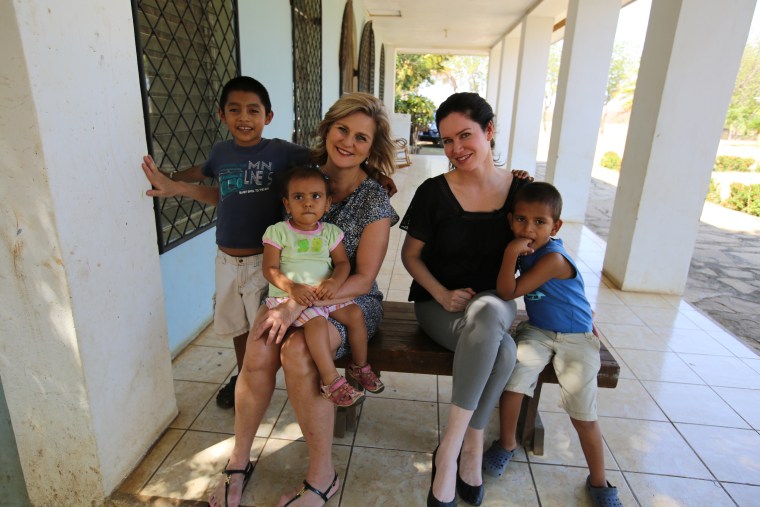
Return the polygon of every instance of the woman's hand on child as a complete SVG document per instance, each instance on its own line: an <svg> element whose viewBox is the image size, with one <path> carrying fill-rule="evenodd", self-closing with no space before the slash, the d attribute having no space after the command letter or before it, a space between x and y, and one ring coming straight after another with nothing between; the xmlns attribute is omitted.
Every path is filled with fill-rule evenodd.
<svg viewBox="0 0 760 507"><path fill-rule="evenodd" d="M467 304L476 294L474 290L470 288L463 288L465 289L445 290L435 300L446 310L450 312L459 312L464 310Z"/></svg>
<svg viewBox="0 0 760 507"><path fill-rule="evenodd" d="M533 181L534 179L530 174L528 171L523 170L519 170L513 169L511 172L514 177L521 180L523 179L527 179L529 181Z"/></svg>
<svg viewBox="0 0 760 507"><path fill-rule="evenodd" d="M286 332L304 309L304 307L291 299L273 308L259 313L254 322L249 335L255 339L265 339L267 345L278 344L282 341Z"/></svg>
<svg viewBox="0 0 760 507"><path fill-rule="evenodd" d="M158 168L150 155L145 155L141 166L148 180L154 188L146 191L146 195L153 197L171 197L177 195L179 192L177 188L177 182L170 179L163 173Z"/></svg>

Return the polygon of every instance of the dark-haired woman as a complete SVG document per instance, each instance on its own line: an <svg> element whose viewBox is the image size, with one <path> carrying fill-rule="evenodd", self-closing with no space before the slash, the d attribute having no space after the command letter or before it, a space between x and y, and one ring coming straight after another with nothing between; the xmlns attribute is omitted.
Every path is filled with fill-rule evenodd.
<svg viewBox="0 0 760 507"><path fill-rule="evenodd" d="M502 301L494 291L504 249L513 236L506 221L513 193L528 179L519 179L508 171L498 168L493 158L494 114L489 104L475 93L458 93L449 97L437 110L436 121L451 169L448 173L426 180L416 192L400 227L408 232L402 250L403 263L413 278L409 299L415 302L415 312L421 327L438 343L455 352L452 398L447 427L433 457L433 479L427 502L428 506L456 506L456 494L472 505L479 505L483 497L482 463L484 442L484 429L515 364L515 342L508 333L516 312L514 301Z"/></svg>

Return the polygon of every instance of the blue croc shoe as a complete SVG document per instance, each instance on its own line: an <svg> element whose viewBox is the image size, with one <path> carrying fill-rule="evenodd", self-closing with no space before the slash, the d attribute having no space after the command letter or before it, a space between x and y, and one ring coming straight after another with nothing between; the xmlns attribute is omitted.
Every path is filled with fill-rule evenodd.
<svg viewBox="0 0 760 507"><path fill-rule="evenodd" d="M591 485L589 475L586 482L586 488L591 497L593 506L596 507L624 507L618 496L617 488L612 486L608 481L607 483L607 487L595 487Z"/></svg>
<svg viewBox="0 0 760 507"><path fill-rule="evenodd" d="M499 440L495 440L487 451L483 454L483 469L486 474L493 477L501 477L503 474L508 464L513 457L516 449L511 451L504 449Z"/></svg>

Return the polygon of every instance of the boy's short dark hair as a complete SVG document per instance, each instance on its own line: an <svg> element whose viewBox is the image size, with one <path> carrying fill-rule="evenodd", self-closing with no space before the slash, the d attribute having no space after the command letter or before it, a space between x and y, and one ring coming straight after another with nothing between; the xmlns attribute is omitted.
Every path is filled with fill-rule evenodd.
<svg viewBox="0 0 760 507"><path fill-rule="evenodd" d="M294 180L305 179L318 179L324 182L326 195L329 195L329 189L328 178L317 166L307 165L298 165L287 170L282 176L280 181L282 198L288 198L288 191L289 183Z"/></svg>
<svg viewBox="0 0 760 507"><path fill-rule="evenodd" d="M519 202L538 203L547 205L551 208L552 218L555 222L560 219L562 208L562 197L558 190L551 184L544 182L531 182L519 189L514 198L513 207Z"/></svg>
<svg viewBox="0 0 760 507"><path fill-rule="evenodd" d="M230 92L235 91L251 92L257 94L265 108L265 113L268 115L271 111L271 101L267 90L262 83L252 77L246 76L238 76L228 81L224 86L220 95L219 106L222 111L224 111Z"/></svg>

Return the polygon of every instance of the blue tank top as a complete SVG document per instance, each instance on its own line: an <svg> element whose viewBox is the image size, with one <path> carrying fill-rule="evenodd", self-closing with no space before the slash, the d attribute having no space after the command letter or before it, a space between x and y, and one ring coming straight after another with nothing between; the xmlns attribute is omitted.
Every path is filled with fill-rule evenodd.
<svg viewBox="0 0 760 507"><path fill-rule="evenodd" d="M575 272L575 277L568 279L551 279L532 292L524 295L524 300L530 323L537 327L551 331L565 333L592 332L592 313L590 305L585 295L583 279L575 263L565 250L561 239L550 239L548 243L532 254L518 258L518 267L521 274L529 271L541 257L552 252L560 253L572 266Z"/></svg>

